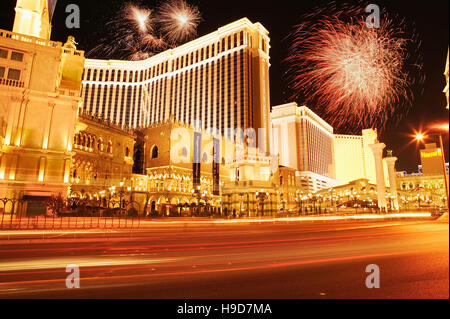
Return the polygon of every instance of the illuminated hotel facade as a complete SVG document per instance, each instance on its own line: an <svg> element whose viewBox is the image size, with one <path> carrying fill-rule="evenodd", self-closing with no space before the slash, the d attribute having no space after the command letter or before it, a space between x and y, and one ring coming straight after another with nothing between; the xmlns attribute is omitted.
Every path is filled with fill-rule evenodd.
<svg viewBox="0 0 450 319"><path fill-rule="evenodd" d="M221 28L217 31L173 49L164 52L143 61L113 61L86 59L82 94L84 111L101 117L114 123L133 128L145 127L166 121L173 115L175 120L190 125L195 125L203 130L219 133L224 136L231 137L236 129L262 128L258 145L266 154L270 154L270 133L269 58L270 40L266 29L259 23L254 24L245 18Z"/></svg>
<svg viewBox="0 0 450 319"><path fill-rule="evenodd" d="M66 194L70 184L69 178L72 156L72 143L76 128L77 110L81 104L81 80L84 63L84 52L77 50L69 38L66 44L50 40L51 27L49 21L49 14L46 1L18 0L17 4L13 32L0 30L0 198L41 198L60 193Z"/></svg>
<svg viewBox="0 0 450 319"><path fill-rule="evenodd" d="M300 183L303 189L308 192L313 192L334 186L336 183L335 177L334 140L333 128L308 108L304 106L300 107L295 103L287 104L273 107L271 115L272 127L272 141L275 152L279 157L279 164L282 166L297 169L296 178L300 180Z"/></svg>
<svg viewBox="0 0 450 319"><path fill-rule="evenodd" d="M339 185L344 185L359 179L367 179L369 183L376 184L376 180L375 161L369 145L375 144L377 139L377 132L371 129L363 130L361 135L335 135L334 145L336 162L336 178ZM385 176L388 177L387 168L385 168Z"/></svg>

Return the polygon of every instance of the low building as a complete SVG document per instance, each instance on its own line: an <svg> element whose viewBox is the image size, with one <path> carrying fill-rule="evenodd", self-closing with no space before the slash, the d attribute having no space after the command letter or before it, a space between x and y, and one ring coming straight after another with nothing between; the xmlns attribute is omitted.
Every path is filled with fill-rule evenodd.
<svg viewBox="0 0 450 319"><path fill-rule="evenodd" d="M145 166L148 178L148 203L147 212L163 215L186 215L203 214L238 215L243 212L249 216L274 214L277 209L277 189L273 182L273 177L276 170L273 164L275 159L260 153L257 147L248 147L248 139L237 135L231 139L216 135L179 122L171 116L168 121L150 126L142 130L145 136Z"/></svg>
<svg viewBox="0 0 450 319"><path fill-rule="evenodd" d="M400 205L405 208L422 207L438 207L442 208L446 207L446 203L445 188L443 174L424 174L420 173L408 174L404 172L397 172L397 187L399 191L399 195Z"/></svg>
<svg viewBox="0 0 450 319"><path fill-rule="evenodd" d="M70 177L70 181L71 185L69 193L71 197L98 199L111 193L113 186L118 191L120 187L130 188L134 186L132 170L133 166L133 153L135 140L135 136L133 132L120 126L87 114L80 113L77 125L77 132L75 135L73 143L73 154Z"/></svg>
<svg viewBox="0 0 450 319"><path fill-rule="evenodd" d="M303 198L303 205L311 205L312 202L315 205L319 205L321 209L335 210L364 208L369 209L375 209L378 205L377 185L371 182L367 179L358 179L347 184L338 186L325 190L324 190L312 195L310 194Z"/></svg>

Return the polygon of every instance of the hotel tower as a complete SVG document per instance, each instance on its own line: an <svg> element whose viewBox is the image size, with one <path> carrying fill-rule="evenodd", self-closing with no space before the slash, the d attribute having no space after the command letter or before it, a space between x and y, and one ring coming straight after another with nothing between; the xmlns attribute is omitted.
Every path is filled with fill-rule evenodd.
<svg viewBox="0 0 450 319"><path fill-rule="evenodd" d="M233 136L230 130L253 128L258 132L258 147L266 153L270 154L270 133L269 57L270 41L267 30L259 23L254 24L244 18L221 28L214 32L178 47L164 52L142 61L119 61L86 59L82 95L84 112L99 116L114 123L132 128L147 127L152 124L164 122L172 116L178 121L191 125L199 129L220 134L227 137Z"/></svg>

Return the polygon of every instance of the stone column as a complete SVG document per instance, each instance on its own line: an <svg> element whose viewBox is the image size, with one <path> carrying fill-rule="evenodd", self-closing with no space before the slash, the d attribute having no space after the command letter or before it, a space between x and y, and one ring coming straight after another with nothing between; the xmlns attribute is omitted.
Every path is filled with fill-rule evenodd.
<svg viewBox="0 0 450 319"><path fill-rule="evenodd" d="M378 196L378 205L381 210L386 210L386 203L385 184L383 164L383 151L386 146L384 143L373 144L369 145L373 153L375 161L376 175L377 188Z"/></svg>
<svg viewBox="0 0 450 319"><path fill-rule="evenodd" d="M398 159L398 158L392 156L392 152L388 152L388 157L384 158L385 163L386 162L388 169L389 178L390 186L390 192L393 199L392 207L390 207L394 210L398 211L399 209L399 202L398 198L397 185L395 169L395 164Z"/></svg>

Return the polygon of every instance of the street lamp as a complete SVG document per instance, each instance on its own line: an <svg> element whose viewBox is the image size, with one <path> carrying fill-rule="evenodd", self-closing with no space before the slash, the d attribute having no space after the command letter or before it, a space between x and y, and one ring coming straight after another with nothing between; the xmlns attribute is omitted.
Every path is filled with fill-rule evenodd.
<svg viewBox="0 0 450 319"><path fill-rule="evenodd" d="M442 159L442 163L443 173L445 188L445 193L447 201L447 209L449 209L450 211L449 195L447 177L446 169L445 150L443 144L442 134L441 133L437 133L435 134L431 134L428 136L438 136L439 138L440 147ZM422 133L418 133L416 136L416 140L420 142L424 141L427 137L426 135ZM444 124L435 126L433 127L440 130L449 130L449 128L448 124L445 125Z"/></svg>
<svg viewBox="0 0 450 319"><path fill-rule="evenodd" d="M264 192L264 190L261 190L261 192L256 192L256 198L259 200L260 204L260 208L261 216L264 216L264 202L268 197L268 193Z"/></svg>
<svg viewBox="0 0 450 319"><path fill-rule="evenodd" d="M119 193L119 208L120 206L119 214L122 214L122 207L123 209L125 205L126 204L122 202L122 198L123 198L125 194L124 187L124 182L120 182L120 189L118 193ZM124 200L125 202L125 199Z"/></svg>

